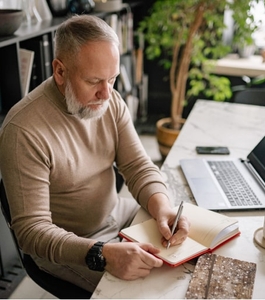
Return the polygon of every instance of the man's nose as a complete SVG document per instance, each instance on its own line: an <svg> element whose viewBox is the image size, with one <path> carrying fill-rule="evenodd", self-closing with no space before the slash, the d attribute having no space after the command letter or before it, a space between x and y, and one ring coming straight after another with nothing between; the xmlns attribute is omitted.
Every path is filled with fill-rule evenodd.
<svg viewBox="0 0 265 300"><path fill-rule="evenodd" d="M106 81L102 81L99 87L99 90L97 92L97 97L100 99L109 99L110 97L111 92L113 87Z"/></svg>

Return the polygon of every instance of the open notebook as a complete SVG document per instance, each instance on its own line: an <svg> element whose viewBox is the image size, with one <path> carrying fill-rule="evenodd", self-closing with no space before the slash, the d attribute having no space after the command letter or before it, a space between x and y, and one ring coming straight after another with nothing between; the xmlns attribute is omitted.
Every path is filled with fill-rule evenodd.
<svg viewBox="0 0 265 300"><path fill-rule="evenodd" d="M192 204L184 203L183 211L183 215L187 216L191 223L191 226L188 238L180 245L172 246L168 249L164 248L161 243L161 234L159 233L155 219L151 219L124 229L120 232L120 236L129 241L152 243L156 247L160 249L160 253L156 256L164 260L163 261L171 266L177 266L187 261L204 253L209 252L241 233L239 231L237 220L233 218L211 211L204 209ZM176 212L178 207L176 207Z"/></svg>

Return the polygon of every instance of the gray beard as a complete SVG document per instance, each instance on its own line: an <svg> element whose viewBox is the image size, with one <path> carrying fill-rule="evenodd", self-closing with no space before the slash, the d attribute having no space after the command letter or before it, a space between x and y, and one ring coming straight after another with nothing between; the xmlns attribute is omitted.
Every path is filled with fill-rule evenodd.
<svg viewBox="0 0 265 300"><path fill-rule="evenodd" d="M77 100L73 90L70 82L68 81L66 85L65 92L65 98L68 112L76 116L81 119L87 119L98 118L102 117L108 108L109 104L109 99L107 100L98 100L97 102L102 104L102 106L98 109L93 109L89 106L83 107Z"/></svg>

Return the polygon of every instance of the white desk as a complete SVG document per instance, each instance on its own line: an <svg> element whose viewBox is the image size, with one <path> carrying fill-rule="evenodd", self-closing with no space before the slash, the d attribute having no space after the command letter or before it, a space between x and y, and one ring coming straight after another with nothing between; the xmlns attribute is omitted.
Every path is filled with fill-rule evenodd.
<svg viewBox="0 0 265 300"><path fill-rule="evenodd" d="M241 157L246 157L249 152L261 139L265 134L265 107L260 107L238 104L222 103L199 100L195 105L179 136L167 157L161 169L170 191L172 202L176 205L182 200L193 203L194 201L190 191L179 167L178 159L196 156L195 145L225 145L229 147L231 152L230 156ZM194 267L194 260L175 268L170 267L165 265L161 268L153 269L148 277L131 281L123 281L113 276L106 272L91 298L114 298L118 299L125 298L138 298L145 299L149 298L179 299L184 298ZM225 256L236 258L257 263L257 270L254 287L253 298L258 299L265 299L265 250L257 245L253 242L253 234L256 229L263 226L265 211L255 211L253 212L237 212L225 213L228 215L235 216L239 220L240 236L215 251L215 253ZM141 210L135 221L138 222L143 219L147 218L147 214Z"/></svg>

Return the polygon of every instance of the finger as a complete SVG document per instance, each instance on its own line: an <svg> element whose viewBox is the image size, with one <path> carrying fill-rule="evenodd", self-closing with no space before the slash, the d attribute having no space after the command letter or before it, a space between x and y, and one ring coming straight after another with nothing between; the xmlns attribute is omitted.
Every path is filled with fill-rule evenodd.
<svg viewBox="0 0 265 300"><path fill-rule="evenodd" d="M146 251L147 252L154 254L156 254L160 252L160 249L156 247L155 247L150 243L139 243L140 248Z"/></svg>
<svg viewBox="0 0 265 300"><path fill-rule="evenodd" d="M170 244L173 245L181 244L187 238L189 231L190 227L190 223L186 216L181 216L178 223L177 229L173 236L172 236L170 232L170 237L167 239L164 237L161 238L161 242L164 247L167 247L168 241L170 241Z"/></svg>
<svg viewBox="0 0 265 300"><path fill-rule="evenodd" d="M172 236L170 226L169 228L168 220L166 219L157 223L159 231L165 239L165 240L169 240L171 237Z"/></svg>
<svg viewBox="0 0 265 300"><path fill-rule="evenodd" d="M144 265L143 267L144 269L148 269L151 270L153 268L158 268L162 266L163 264L163 260L155 257L155 256L152 255L147 253L147 256L143 257L142 256L142 261Z"/></svg>
<svg viewBox="0 0 265 300"><path fill-rule="evenodd" d="M175 218L175 215L171 220L165 219L157 223L160 232L164 238L164 239L162 238L163 241L165 239L166 241L171 239L172 235L170 227L173 223ZM188 232L189 230L189 223L186 217L182 216L181 216L178 222L178 225L176 231L183 228L184 230Z"/></svg>
<svg viewBox="0 0 265 300"><path fill-rule="evenodd" d="M191 225L187 217L183 215L184 216L181 216L178 224L178 228L184 230L188 235L188 233L190 229L190 225Z"/></svg>
<svg viewBox="0 0 265 300"><path fill-rule="evenodd" d="M139 244L142 249L144 250L141 255L140 257L144 265L146 265L142 267L146 268L146 267L150 269L154 267L160 267L164 264L163 263L162 259L155 257L154 255L158 254L160 251L159 249L155 247L151 244Z"/></svg>
<svg viewBox="0 0 265 300"><path fill-rule="evenodd" d="M190 223L186 217L184 216L182 216L179 221L177 230L174 234L170 239L170 243L173 245L181 244L187 238L189 231L190 227Z"/></svg>

